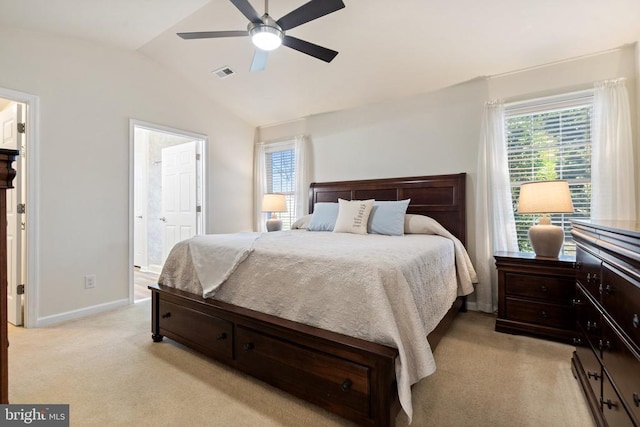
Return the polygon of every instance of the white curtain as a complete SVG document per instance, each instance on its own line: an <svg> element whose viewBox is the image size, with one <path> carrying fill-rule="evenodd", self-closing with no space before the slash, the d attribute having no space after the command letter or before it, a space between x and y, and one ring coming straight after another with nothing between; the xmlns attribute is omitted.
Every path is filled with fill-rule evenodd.
<svg viewBox="0 0 640 427"><path fill-rule="evenodd" d="M295 138L295 175L296 179L295 186L295 218L298 219L308 213L308 204L309 187L312 175L311 166L310 142L308 136L299 136Z"/></svg>
<svg viewBox="0 0 640 427"><path fill-rule="evenodd" d="M267 192L267 181L265 159L265 143L259 142L254 145L254 230L261 232L266 232L266 214L261 211L263 195Z"/></svg>
<svg viewBox="0 0 640 427"><path fill-rule="evenodd" d="M504 106L499 100L486 103L483 115L478 157L478 175L476 197L476 266L479 282L476 286L476 299L475 304L471 301L469 306L480 311L493 312L497 310L497 276L493 254L499 251L517 251L518 248L509 177L505 133Z"/></svg>
<svg viewBox="0 0 640 427"><path fill-rule="evenodd" d="M620 79L595 84L592 129L592 184L591 219L597 219L636 220L636 214L634 162L628 94L625 84L625 79Z"/></svg>

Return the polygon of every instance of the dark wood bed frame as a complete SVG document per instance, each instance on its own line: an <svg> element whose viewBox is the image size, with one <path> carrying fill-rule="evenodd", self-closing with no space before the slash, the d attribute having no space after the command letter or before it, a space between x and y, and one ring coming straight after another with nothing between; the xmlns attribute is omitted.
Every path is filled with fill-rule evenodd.
<svg viewBox="0 0 640 427"><path fill-rule="evenodd" d="M394 426L400 408L395 377L395 360L398 355L398 349L294 322L169 287L155 285L149 287L152 292L152 339L159 343L165 336L301 398L364 426ZM310 213L317 202L336 202L338 198L349 199L401 200L411 198L408 213L428 215L438 221L464 243L466 235L465 186L466 174L456 174L405 178L316 183L310 185ZM460 297L428 338L433 351L459 311L464 311L464 301Z"/></svg>

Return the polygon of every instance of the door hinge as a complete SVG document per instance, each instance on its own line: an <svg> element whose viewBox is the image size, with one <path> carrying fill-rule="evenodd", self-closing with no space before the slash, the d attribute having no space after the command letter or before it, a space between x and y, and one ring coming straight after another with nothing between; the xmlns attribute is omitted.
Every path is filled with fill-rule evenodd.
<svg viewBox="0 0 640 427"><path fill-rule="evenodd" d="M196 160L200 160L201 159L201 155L200 153L196 153Z"/></svg>
<svg viewBox="0 0 640 427"><path fill-rule="evenodd" d="M23 203L17 205L17 213L20 214L24 214L26 211L26 205Z"/></svg>
<svg viewBox="0 0 640 427"><path fill-rule="evenodd" d="M199 213L201 212L201 206L196 206L196 212Z"/></svg>
<svg viewBox="0 0 640 427"><path fill-rule="evenodd" d="M17 294L19 295L23 295L25 292L25 285L23 284L21 284L17 286Z"/></svg>
<svg viewBox="0 0 640 427"><path fill-rule="evenodd" d="M20 133L24 134L26 131L26 123L18 123L17 125L17 129L18 133Z"/></svg>

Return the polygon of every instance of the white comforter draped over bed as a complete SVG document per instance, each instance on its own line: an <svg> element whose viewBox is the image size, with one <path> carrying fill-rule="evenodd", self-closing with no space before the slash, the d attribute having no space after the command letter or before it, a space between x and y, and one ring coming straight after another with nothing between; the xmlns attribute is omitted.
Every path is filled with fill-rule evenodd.
<svg viewBox="0 0 640 427"><path fill-rule="evenodd" d="M213 290L215 299L302 323L398 348L399 354L396 365L399 398L405 412L412 418L411 385L435 371L435 363L426 336L439 322L459 294L468 294L470 286L457 285L454 241L441 236L425 235L390 236L298 231L285 231L274 233L243 233L245 244L237 250L248 253L247 260L231 267L232 274L219 286L199 282L210 276L204 259L197 254L211 251L198 248L209 240L215 246L216 237L205 236L177 244L166 263L159 283L176 287L195 293L202 293L204 288Z"/></svg>

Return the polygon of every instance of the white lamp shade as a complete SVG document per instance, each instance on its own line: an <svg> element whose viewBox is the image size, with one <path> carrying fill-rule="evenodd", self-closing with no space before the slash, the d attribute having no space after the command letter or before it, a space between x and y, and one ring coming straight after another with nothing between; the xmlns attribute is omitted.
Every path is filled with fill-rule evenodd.
<svg viewBox="0 0 640 427"><path fill-rule="evenodd" d="M281 194L265 194L263 197L262 208L262 212L287 212L286 200L285 195Z"/></svg>
<svg viewBox="0 0 640 427"><path fill-rule="evenodd" d="M553 181L540 181L523 183L520 187L520 191L518 209L518 214L555 213L573 213L573 206L568 184L566 180L555 180Z"/></svg>

